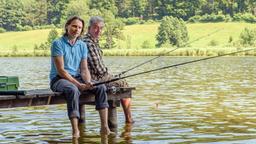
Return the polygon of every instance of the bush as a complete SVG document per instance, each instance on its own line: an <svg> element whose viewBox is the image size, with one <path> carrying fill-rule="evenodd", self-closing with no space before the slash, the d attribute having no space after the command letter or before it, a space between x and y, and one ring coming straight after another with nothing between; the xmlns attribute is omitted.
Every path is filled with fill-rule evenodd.
<svg viewBox="0 0 256 144"><path fill-rule="evenodd" d="M241 45L244 46L255 46L256 42L256 29L253 29L245 28L241 33L239 38L240 40Z"/></svg>
<svg viewBox="0 0 256 144"><path fill-rule="evenodd" d="M140 23L141 20L137 17L129 17L131 18L123 19L123 22L127 25L137 24Z"/></svg>
<svg viewBox="0 0 256 144"><path fill-rule="evenodd" d="M233 38L234 37L230 36L229 37L228 43L232 43L233 42Z"/></svg>
<svg viewBox="0 0 256 144"><path fill-rule="evenodd" d="M222 14L218 14L218 15L213 14L209 15L210 14L206 14L201 16L197 15L192 17L187 21L192 23L199 22L220 22L227 21L231 21L231 17L228 15L226 16Z"/></svg>
<svg viewBox="0 0 256 144"><path fill-rule="evenodd" d="M25 26L24 26L17 24L16 29L18 31L26 31L33 30L33 28L32 27L27 25Z"/></svg>
<svg viewBox="0 0 256 144"><path fill-rule="evenodd" d="M156 47L160 47L165 44L169 44L180 47L187 43L188 39L188 33L187 28L184 21L181 19L176 18L171 16L167 16L163 18L159 27L158 28L158 32L156 36L156 39L158 43L157 42Z"/></svg>
<svg viewBox="0 0 256 144"><path fill-rule="evenodd" d="M33 29L31 26L25 25L27 26L24 26L22 30L25 31L29 31Z"/></svg>
<svg viewBox="0 0 256 144"><path fill-rule="evenodd" d="M203 15L200 20L202 22L221 22L225 21L225 15L219 14L220 15L210 14L212 15L205 14L207 15Z"/></svg>
<svg viewBox="0 0 256 144"><path fill-rule="evenodd" d="M251 23L255 23L256 21L256 16L255 16L250 13L244 13L246 14L237 13L239 14L235 14L233 18L234 21L243 21Z"/></svg>
<svg viewBox="0 0 256 144"><path fill-rule="evenodd" d="M151 46L150 47L150 42L147 40L143 42L141 46L141 47L145 49L146 48L150 48Z"/></svg>
<svg viewBox="0 0 256 144"><path fill-rule="evenodd" d="M48 35L47 42L50 44L56 39L58 38L58 30L57 32L56 28L52 28L54 29L51 29Z"/></svg>
<svg viewBox="0 0 256 144"><path fill-rule="evenodd" d="M0 33L3 33L7 31L3 28L1 27L0 27Z"/></svg>
<svg viewBox="0 0 256 144"><path fill-rule="evenodd" d="M153 24L157 22L151 19L148 20L144 23L151 24Z"/></svg>
<svg viewBox="0 0 256 144"><path fill-rule="evenodd" d="M211 40L208 45L211 46L217 46L218 45L218 41L214 40Z"/></svg>
<svg viewBox="0 0 256 144"><path fill-rule="evenodd" d="M195 16L194 16L190 18L189 18L188 22L195 23L200 21L201 17L202 16L197 15Z"/></svg>

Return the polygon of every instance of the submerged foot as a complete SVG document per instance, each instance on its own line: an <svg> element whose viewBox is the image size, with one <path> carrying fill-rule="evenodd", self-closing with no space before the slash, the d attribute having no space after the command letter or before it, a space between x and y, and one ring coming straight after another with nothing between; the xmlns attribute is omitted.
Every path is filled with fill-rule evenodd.
<svg viewBox="0 0 256 144"><path fill-rule="evenodd" d="M79 138L80 136L80 132L79 131L75 131L74 133L73 131L72 137L75 138Z"/></svg>
<svg viewBox="0 0 256 144"><path fill-rule="evenodd" d="M107 127L102 127L100 131L101 135L110 135L115 134L115 132L109 131L111 130Z"/></svg>
<svg viewBox="0 0 256 144"><path fill-rule="evenodd" d="M131 118L129 119L128 119L124 122L127 124L132 124L136 122Z"/></svg>

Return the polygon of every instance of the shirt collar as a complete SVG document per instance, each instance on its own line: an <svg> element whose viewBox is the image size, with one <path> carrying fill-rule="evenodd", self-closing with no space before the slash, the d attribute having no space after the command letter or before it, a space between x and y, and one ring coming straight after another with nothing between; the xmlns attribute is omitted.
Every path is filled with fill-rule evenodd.
<svg viewBox="0 0 256 144"><path fill-rule="evenodd" d="M95 43L99 43L99 40L97 39L93 39L93 38L90 33L86 33L86 37L93 41Z"/></svg>
<svg viewBox="0 0 256 144"><path fill-rule="evenodd" d="M65 35L61 38L63 38L64 42L70 45L71 46L73 46L75 45L78 44L79 38L77 38L76 43L75 41L74 45L72 45L69 43L69 41L68 36Z"/></svg>

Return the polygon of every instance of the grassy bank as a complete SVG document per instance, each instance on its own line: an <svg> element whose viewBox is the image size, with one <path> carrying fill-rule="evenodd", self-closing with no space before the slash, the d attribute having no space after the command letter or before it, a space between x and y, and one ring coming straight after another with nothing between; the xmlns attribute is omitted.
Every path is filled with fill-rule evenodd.
<svg viewBox="0 0 256 144"><path fill-rule="evenodd" d="M185 55L193 56L198 55L214 55L232 50L238 50L230 42L230 37L232 37L232 42L238 41L239 36L241 32L245 27L256 28L255 24L243 23L197 23L193 24L187 24L187 29L188 27L190 42L200 37L208 34L220 29L219 32L194 42L187 47L178 50L169 54L177 56L180 55L184 56ZM156 55L164 53L164 52L173 49L171 48L155 48L156 41L155 38L159 24L147 24L143 25L136 25L126 26L123 32L124 34L125 40L118 40L116 43L117 47L116 49L104 50L106 55L124 55L128 56L133 55ZM22 32L8 32L0 34L0 56L45 56L49 55L49 51L34 51L35 44L39 45L46 41L48 34L50 30L46 29L44 30L37 30ZM143 49L142 45L146 40L148 44L148 49ZM61 28L57 31L61 34ZM251 55L255 55L254 54L250 52ZM214 46L211 44L214 43Z"/></svg>
<svg viewBox="0 0 256 144"><path fill-rule="evenodd" d="M233 52L242 50L251 49L249 48L235 48L231 47L221 48L216 47L200 48L185 47L183 48L179 48L173 52L169 52L177 48L167 48L147 49L119 49L103 50L105 56L160 56L158 55L165 56L215 56ZM50 52L48 51L24 51L22 52L17 53L7 52L2 52L0 53L0 57L32 57L36 56L39 57L46 56L50 56ZM256 56L256 49L251 51L240 53L238 53L234 55L229 55L232 56Z"/></svg>

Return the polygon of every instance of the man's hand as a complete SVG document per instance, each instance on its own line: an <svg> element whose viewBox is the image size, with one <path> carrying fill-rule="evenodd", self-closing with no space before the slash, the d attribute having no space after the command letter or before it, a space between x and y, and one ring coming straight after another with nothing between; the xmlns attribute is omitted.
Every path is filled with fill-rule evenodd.
<svg viewBox="0 0 256 144"><path fill-rule="evenodd" d="M81 91L89 90L93 88L93 83L91 82L86 82L88 83L83 84L85 83L81 83L78 88L79 88L80 92Z"/></svg>

